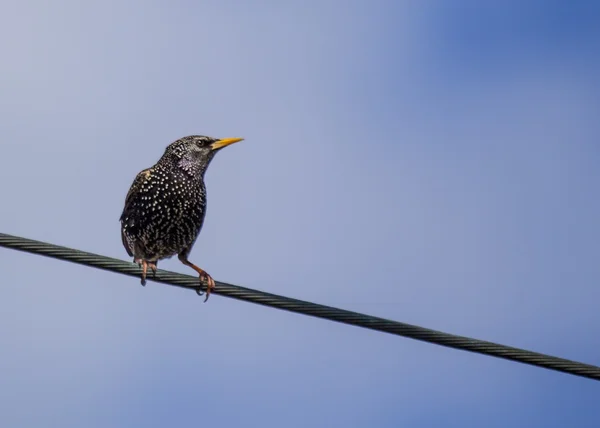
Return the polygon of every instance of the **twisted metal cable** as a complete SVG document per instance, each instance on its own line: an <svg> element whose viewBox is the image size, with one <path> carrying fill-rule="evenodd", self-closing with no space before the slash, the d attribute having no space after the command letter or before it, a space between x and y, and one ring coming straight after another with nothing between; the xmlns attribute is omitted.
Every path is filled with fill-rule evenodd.
<svg viewBox="0 0 600 428"><path fill-rule="evenodd" d="M268 293L217 281L213 293L227 297L259 304L270 307L307 315L423 341L448 347L505 359L600 381L600 367L494 343L446 333L422 327L363 314ZM136 277L140 277L140 268L133 263L56 245L0 233L0 246L12 249L49 257ZM158 269L155 278L151 273L148 279L157 282L199 291L199 279L195 277Z"/></svg>

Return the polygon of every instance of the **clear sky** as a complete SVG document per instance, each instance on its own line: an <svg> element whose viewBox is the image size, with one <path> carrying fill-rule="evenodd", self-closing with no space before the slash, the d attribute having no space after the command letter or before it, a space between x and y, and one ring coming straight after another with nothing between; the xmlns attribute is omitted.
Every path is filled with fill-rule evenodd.
<svg viewBox="0 0 600 428"><path fill-rule="evenodd" d="M586 1L236 1L5 1L0 4L0 100L1 190L0 231L129 260L121 243L119 219L126 193L137 171L152 165L171 141L191 133L247 139L220 152L207 173L209 208L204 228L190 258L218 280L600 365L600 203L597 195L600 182L600 4ZM149 282L144 289L136 279L0 248L2 295L0 302L0 426L17 427L229 426L234 427L600 427L600 383L585 379L213 296L206 305L194 293ZM194 273L174 259L161 263L163 269Z"/></svg>

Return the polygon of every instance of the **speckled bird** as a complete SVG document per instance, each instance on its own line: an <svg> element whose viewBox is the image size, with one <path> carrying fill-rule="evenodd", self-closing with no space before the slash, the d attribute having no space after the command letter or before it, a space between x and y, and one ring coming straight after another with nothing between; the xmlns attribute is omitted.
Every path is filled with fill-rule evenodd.
<svg viewBox="0 0 600 428"><path fill-rule="evenodd" d="M229 145L244 140L240 138L220 139L204 136L195 135L182 138L170 144L166 149L163 155L155 165L138 173L125 199L125 205L120 218L122 241L127 252L142 269L141 282L145 286L148 267L155 273L158 261L177 255L181 262L195 270L206 284L206 301L215 285L214 281L209 274L188 260L189 254L201 230L205 217L207 200L204 175L211 161L219 150Z"/></svg>

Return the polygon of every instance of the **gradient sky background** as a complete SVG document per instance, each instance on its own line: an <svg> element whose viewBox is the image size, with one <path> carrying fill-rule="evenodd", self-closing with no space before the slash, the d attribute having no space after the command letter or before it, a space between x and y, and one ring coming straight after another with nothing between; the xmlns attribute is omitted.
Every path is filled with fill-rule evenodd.
<svg viewBox="0 0 600 428"><path fill-rule="evenodd" d="M4 1L0 5L0 142L2 149L0 231L125 259L118 223L125 195L137 171L152 165L171 141L188 134L246 137L245 141L220 152L207 173L209 207L204 229L190 258L219 280L600 365L600 203L597 195L600 182L600 4L586 1L172 1ZM0 248L3 293L0 302L0 425L17 427L249 426L272 427L442 427L600 427L600 387L598 382L213 296L206 305L192 292L150 283L144 289L136 279ZM192 274L190 270L171 259L160 267Z"/></svg>

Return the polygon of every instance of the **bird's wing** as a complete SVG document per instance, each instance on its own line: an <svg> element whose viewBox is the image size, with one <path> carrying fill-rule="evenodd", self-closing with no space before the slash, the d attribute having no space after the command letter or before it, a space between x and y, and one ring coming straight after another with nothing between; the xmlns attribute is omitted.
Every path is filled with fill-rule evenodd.
<svg viewBox="0 0 600 428"><path fill-rule="evenodd" d="M126 238L124 231L124 222L129 215L131 211L133 203L136 198L140 193L143 184L147 181L150 176L152 172L152 167L144 170L137 174L126 196L125 201L124 208L122 213L120 217L120 221L122 222L121 234L122 242L129 256L133 256L133 252Z"/></svg>
<svg viewBox="0 0 600 428"><path fill-rule="evenodd" d="M148 168L138 173L133 182L126 196L124 208L119 221L123 221L127 215L128 212L136 195L138 195L143 185L151 175L152 169Z"/></svg>
<svg viewBox="0 0 600 428"><path fill-rule="evenodd" d="M123 245L127 252L130 257L133 257L133 252L124 233L123 228L121 231L121 236Z"/></svg>

